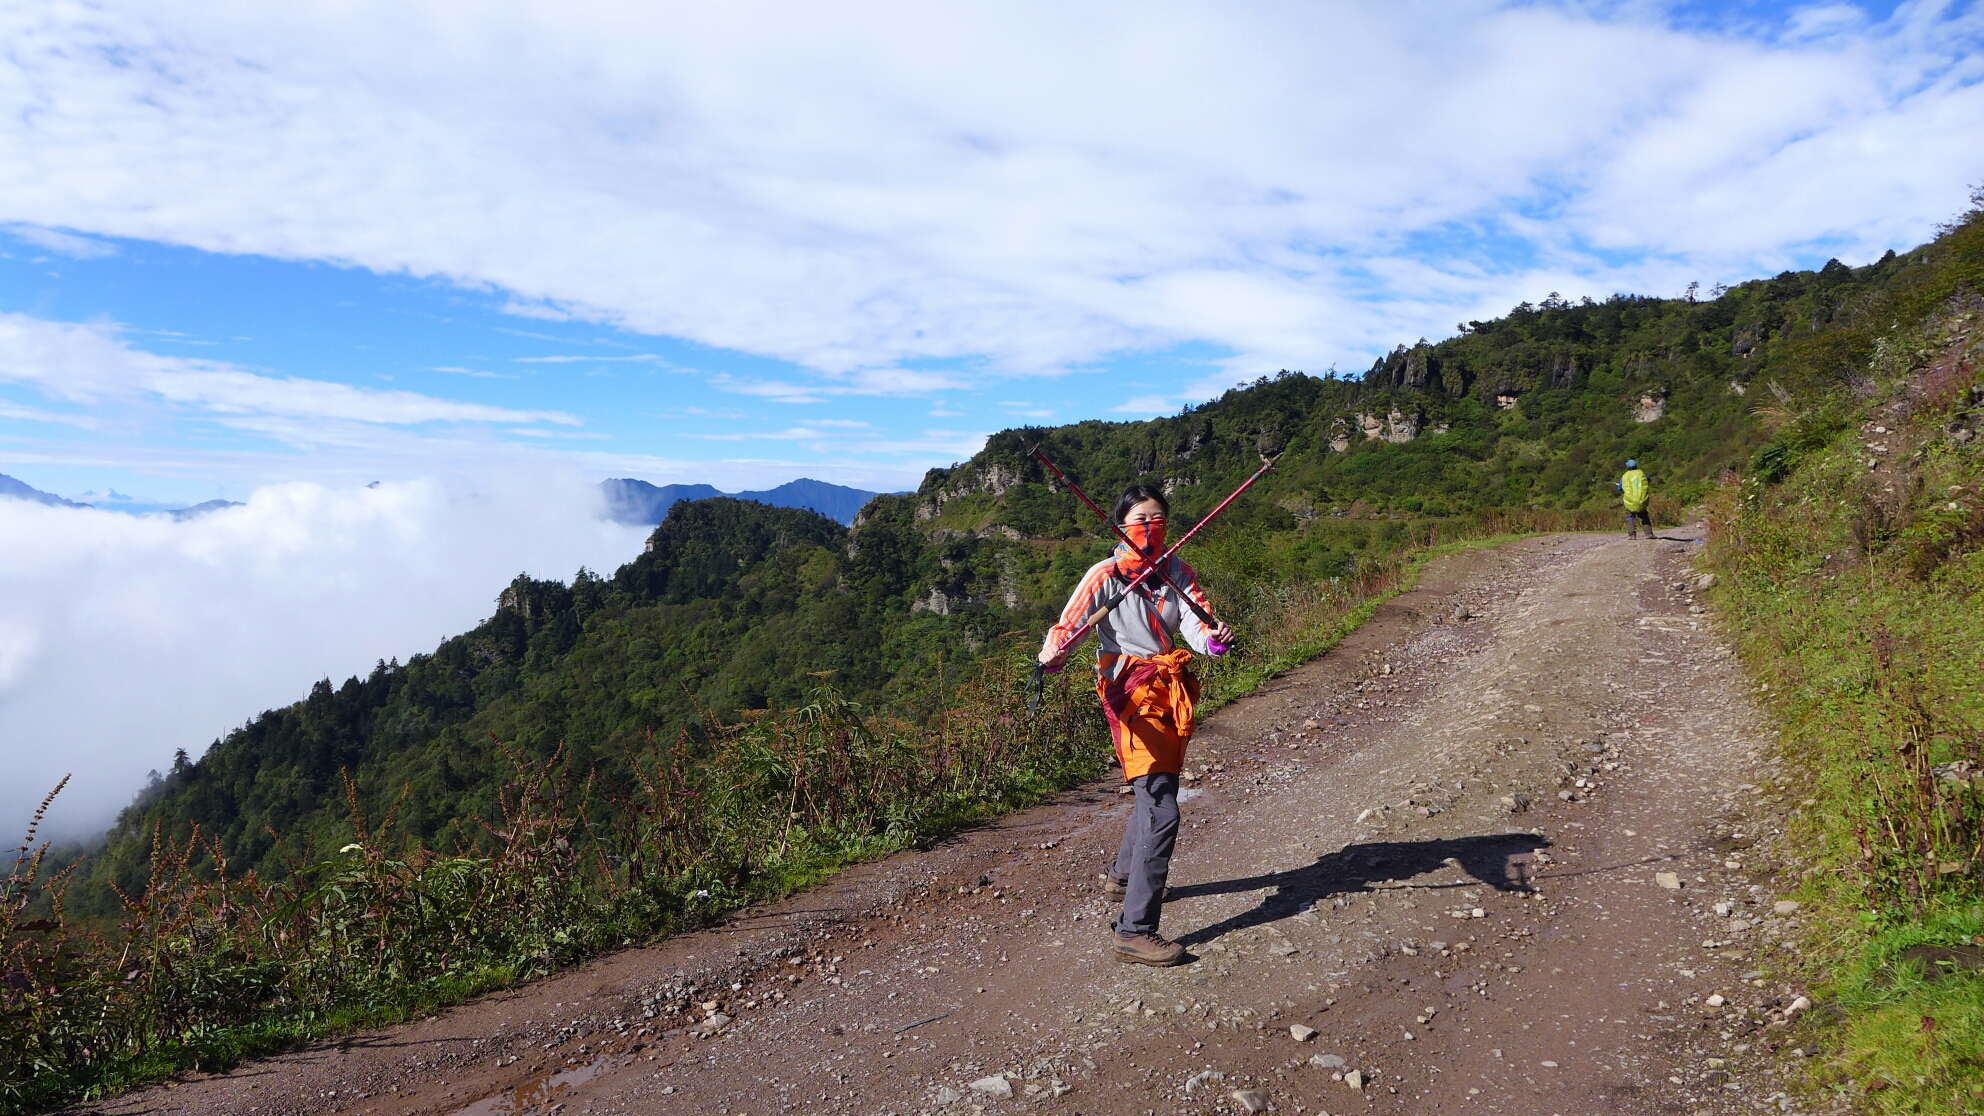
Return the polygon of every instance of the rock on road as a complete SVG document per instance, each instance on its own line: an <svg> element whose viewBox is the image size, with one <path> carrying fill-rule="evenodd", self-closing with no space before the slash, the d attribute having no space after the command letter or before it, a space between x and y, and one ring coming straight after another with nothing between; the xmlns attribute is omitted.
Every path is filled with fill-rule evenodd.
<svg viewBox="0 0 1984 1116"><path fill-rule="evenodd" d="M1648 543L1592 534L1534 538L1445 558L1333 652L1206 720L1196 741L1163 931L1188 947L1191 963L1163 971L1113 962L1098 875L1118 843L1128 800L1104 782L926 849L857 868L795 899L419 1021L93 1105L101 1113L401 1114L919 1112L1686 1113L1794 1105L1774 1084L1798 990L1778 980L1796 917L1749 858L1770 829L1768 728L1733 657L1693 598L1693 530Z"/></svg>

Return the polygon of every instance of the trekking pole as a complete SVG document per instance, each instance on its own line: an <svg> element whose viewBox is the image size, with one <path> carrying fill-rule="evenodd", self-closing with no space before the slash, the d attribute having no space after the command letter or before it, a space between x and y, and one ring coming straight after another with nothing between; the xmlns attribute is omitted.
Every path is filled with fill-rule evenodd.
<svg viewBox="0 0 1984 1116"><path fill-rule="evenodd" d="M1036 445L1031 454L1044 465L1108 525L1116 537L1135 551L1140 550L1118 523L1044 455L1040 447ZM1208 629L1218 627L1218 621L1188 593L1174 581L1161 569L1157 569L1156 576L1178 593L1182 600Z"/></svg>
<svg viewBox="0 0 1984 1116"><path fill-rule="evenodd" d="M1116 599L1102 603L1083 619L1082 623L1056 651L1057 656L1079 643L1093 626L1120 604L1122 599L1137 588L1252 485L1273 468L1280 454L1273 458L1262 457L1262 466L1213 509L1154 562L1148 562ZM1030 714L1035 710L1044 691L1045 665L1037 662L1027 687L1032 692L1028 705Z"/></svg>

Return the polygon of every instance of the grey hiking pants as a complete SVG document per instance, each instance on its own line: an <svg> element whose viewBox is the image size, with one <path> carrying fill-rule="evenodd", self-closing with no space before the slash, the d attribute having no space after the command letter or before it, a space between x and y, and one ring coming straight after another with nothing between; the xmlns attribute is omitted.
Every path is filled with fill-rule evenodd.
<svg viewBox="0 0 1984 1116"><path fill-rule="evenodd" d="M1126 881L1126 896L1116 928L1121 933L1154 933L1158 928L1164 890L1180 824L1178 799L1179 777L1176 773L1152 773L1133 780L1134 804L1112 875Z"/></svg>
<svg viewBox="0 0 1984 1116"><path fill-rule="evenodd" d="M1644 523L1647 533L1651 537L1654 531L1650 516L1650 509L1644 509L1636 512L1629 510L1625 512L1625 521L1629 534L1637 534L1638 523Z"/></svg>

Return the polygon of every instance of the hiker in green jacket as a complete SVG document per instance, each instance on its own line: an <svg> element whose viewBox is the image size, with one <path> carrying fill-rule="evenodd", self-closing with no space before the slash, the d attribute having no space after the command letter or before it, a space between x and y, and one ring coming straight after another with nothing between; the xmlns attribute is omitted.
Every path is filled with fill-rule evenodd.
<svg viewBox="0 0 1984 1116"><path fill-rule="evenodd" d="M1638 539L1638 524L1643 521L1646 525L1648 541L1655 537L1648 509L1650 497L1650 483L1645 473L1640 469L1636 460L1630 459L1626 462L1627 470L1615 486L1622 496L1630 539Z"/></svg>

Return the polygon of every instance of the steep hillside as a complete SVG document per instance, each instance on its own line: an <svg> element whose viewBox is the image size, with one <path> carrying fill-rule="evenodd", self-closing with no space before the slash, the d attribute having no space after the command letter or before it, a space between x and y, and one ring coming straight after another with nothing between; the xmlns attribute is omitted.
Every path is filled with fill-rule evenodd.
<svg viewBox="0 0 1984 1116"><path fill-rule="evenodd" d="M1976 1112L1984 1101L1984 685L1984 259L1984 191L1975 208L1884 288L1846 306L1833 331L1793 349L1758 411L1768 433L1745 478L1719 491L1710 560L1719 580L1715 594L1782 724L1789 777L1779 790L1790 814L1789 868L1803 876L1809 974L1840 1010L1811 1070L1811 1086L1890 1112Z"/></svg>
<svg viewBox="0 0 1984 1116"><path fill-rule="evenodd" d="M1747 459L1766 437L1748 414L1765 382L1823 361L1855 308L1926 267L1922 250L1853 270L1839 264L1747 284L1703 301L1617 296L1602 302L1549 299L1435 344L1404 345L1357 379L1281 372L1164 419L1002 431L972 461L929 473L915 494L876 496L850 529L814 513L720 498L675 503L641 555L607 578L583 570L570 584L520 578L501 593L495 615L473 631L339 685L322 680L302 702L257 716L196 758L187 753L120 817L75 903L107 911L110 881L141 883L155 825L181 835L195 822L221 836L234 866L280 875L272 831L306 859L345 842L351 831L339 772L353 774L361 807L375 816L404 794L395 831L426 847L462 842L492 810L503 764L494 737L544 758L560 747L608 793L627 787L626 755L651 733L663 743L771 706L790 708L825 681L851 699L916 724L940 706L944 687L993 653L1029 645L1080 570L1107 550L1087 511L1048 484L1025 451L1037 442L1090 491L1105 494L1135 479L1164 485L1185 521L1201 514L1270 453L1282 453L1279 468L1189 555L1207 574L1220 609L1247 627L1292 588L1336 576L1445 520L1503 507L1583 511L1607 524L1616 505L1609 483L1629 454L1646 462L1667 515L1710 492L1715 476Z"/></svg>

